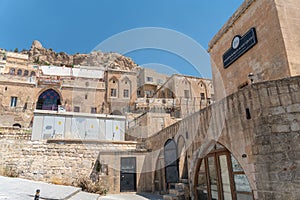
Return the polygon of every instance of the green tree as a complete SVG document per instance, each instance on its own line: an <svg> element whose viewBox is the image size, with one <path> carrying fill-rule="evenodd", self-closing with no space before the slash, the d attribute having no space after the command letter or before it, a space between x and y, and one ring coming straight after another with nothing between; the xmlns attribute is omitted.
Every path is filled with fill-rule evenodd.
<svg viewBox="0 0 300 200"><path fill-rule="evenodd" d="M18 48L15 48L14 51L15 52L17 53L19 51Z"/></svg>

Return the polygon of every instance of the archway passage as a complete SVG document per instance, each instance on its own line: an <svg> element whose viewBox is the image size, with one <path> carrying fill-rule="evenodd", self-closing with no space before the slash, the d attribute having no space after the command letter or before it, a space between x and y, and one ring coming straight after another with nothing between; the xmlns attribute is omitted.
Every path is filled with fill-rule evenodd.
<svg viewBox="0 0 300 200"><path fill-rule="evenodd" d="M187 180L188 178L188 171L187 158L186 151L185 140L182 135L178 138L177 147L178 162L179 174L179 178L183 180Z"/></svg>
<svg viewBox="0 0 300 200"><path fill-rule="evenodd" d="M119 110L115 110L110 114L113 115L122 115L122 111L121 113Z"/></svg>
<svg viewBox="0 0 300 200"><path fill-rule="evenodd" d="M216 200L253 200L253 194L248 180L241 166L231 153L223 146L219 144L216 144L213 149L206 157L199 159L195 178L194 193L196 197L195 199Z"/></svg>
<svg viewBox="0 0 300 200"><path fill-rule="evenodd" d="M177 147L175 142L173 141L175 140L169 140L165 143L164 150L165 169L165 176L168 189L169 189L171 183L177 183L179 180L178 161L177 152Z"/></svg>
<svg viewBox="0 0 300 200"><path fill-rule="evenodd" d="M164 176L165 178L165 174L164 167L165 167L164 162L164 153L165 152L161 151L157 159L156 166L156 168L154 176L154 188L156 192L159 192L159 194L163 194L166 190L165 181Z"/></svg>
<svg viewBox="0 0 300 200"><path fill-rule="evenodd" d="M43 110L58 110L58 105L61 105L61 101L60 96L56 91L52 89L49 89L45 91L39 96L36 106L36 109Z"/></svg>

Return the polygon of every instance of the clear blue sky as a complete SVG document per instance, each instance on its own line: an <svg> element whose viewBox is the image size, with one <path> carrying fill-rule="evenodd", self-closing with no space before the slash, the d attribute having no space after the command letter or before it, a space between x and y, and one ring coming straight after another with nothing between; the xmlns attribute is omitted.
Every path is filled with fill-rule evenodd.
<svg viewBox="0 0 300 200"><path fill-rule="evenodd" d="M206 50L211 39L241 4L244 0L188 0L190 1L179 0L89 0L0 0L0 17L1 21L0 36L0 47L8 50L12 50L17 47L20 50L25 49L29 49L33 40L38 40L47 48L51 48L58 52L63 51L72 54L77 52L84 53L88 53L100 43L110 37L123 31L135 28L150 27L159 27L171 29L182 33L190 37L202 46ZM204 62L199 74L188 61L181 57L168 52L155 49L145 49L127 53L126 55L133 58L135 62L141 65L149 63L157 63L162 64L156 66L169 66L180 73L206 77L211 77L208 57ZM168 67L164 67L165 71L168 71Z"/></svg>

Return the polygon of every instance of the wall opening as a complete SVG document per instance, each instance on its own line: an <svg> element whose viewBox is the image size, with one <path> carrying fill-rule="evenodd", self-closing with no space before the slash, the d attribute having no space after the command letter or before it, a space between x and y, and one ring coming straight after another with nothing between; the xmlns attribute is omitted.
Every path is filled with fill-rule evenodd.
<svg viewBox="0 0 300 200"><path fill-rule="evenodd" d="M231 153L223 146L219 144L216 144L211 152L206 156L198 160L198 165L196 169L195 178L194 192L196 199L202 199L213 200L217 199L222 200L237 200L241 199L246 200L253 200L253 194L248 180L241 166Z"/></svg>
<svg viewBox="0 0 300 200"><path fill-rule="evenodd" d="M164 148L164 152L165 170L165 179L167 184L167 188L169 189L172 183L177 183L179 180L178 160L177 152L177 148L176 144L174 140L168 140L165 144Z"/></svg>
<svg viewBox="0 0 300 200"><path fill-rule="evenodd" d="M49 90L44 91L39 97L37 102L36 109L41 110L58 110L58 105L61 105L61 101L60 96L56 91L52 89L47 89Z"/></svg>

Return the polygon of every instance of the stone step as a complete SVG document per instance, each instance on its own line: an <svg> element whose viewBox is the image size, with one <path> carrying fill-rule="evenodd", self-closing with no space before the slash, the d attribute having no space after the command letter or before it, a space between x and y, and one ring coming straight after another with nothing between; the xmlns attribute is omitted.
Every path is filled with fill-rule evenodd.
<svg viewBox="0 0 300 200"><path fill-rule="evenodd" d="M185 192L182 190L170 189L169 192L169 194L173 194L177 196L184 195L185 195Z"/></svg>
<svg viewBox="0 0 300 200"><path fill-rule="evenodd" d="M179 181L180 183L189 184L189 180L187 179L180 179Z"/></svg>
<svg viewBox="0 0 300 200"><path fill-rule="evenodd" d="M186 200L190 199L189 198L190 192L189 188L189 184L183 183L176 183L175 186L175 190L179 191L181 192L179 193L184 195Z"/></svg>
<svg viewBox="0 0 300 200"><path fill-rule="evenodd" d="M170 194L166 194L168 195L163 195L163 199L166 200L185 200L185 199L184 195L176 196L178 195Z"/></svg>

